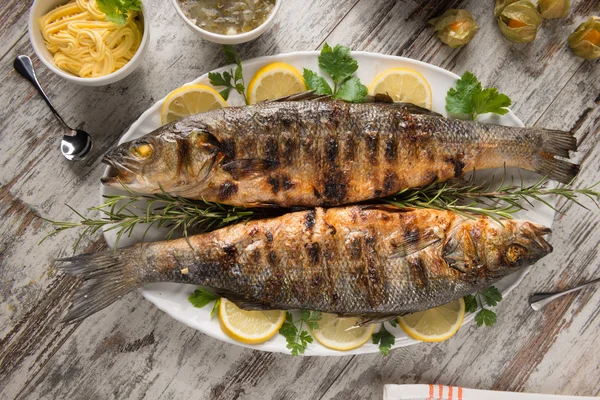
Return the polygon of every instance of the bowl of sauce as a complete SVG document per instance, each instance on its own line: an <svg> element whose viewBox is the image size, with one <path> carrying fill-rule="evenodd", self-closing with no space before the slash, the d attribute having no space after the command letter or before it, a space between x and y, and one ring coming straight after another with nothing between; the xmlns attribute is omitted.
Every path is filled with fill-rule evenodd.
<svg viewBox="0 0 600 400"><path fill-rule="evenodd" d="M282 0L172 0L174 6L180 16L192 30L200 34L204 39L221 44L237 44L246 42L256 38L266 31L273 21Z"/></svg>

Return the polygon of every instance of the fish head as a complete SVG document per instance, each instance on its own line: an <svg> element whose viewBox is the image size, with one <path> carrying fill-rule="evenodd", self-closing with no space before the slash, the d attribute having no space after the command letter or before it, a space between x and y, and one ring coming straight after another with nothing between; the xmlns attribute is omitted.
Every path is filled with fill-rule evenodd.
<svg viewBox="0 0 600 400"><path fill-rule="evenodd" d="M184 134L179 133L175 134L164 128L162 130L119 145L104 156L102 161L110 166L106 176L102 178L102 184L119 187L123 185L132 190L141 193L155 193L162 190L169 191L177 187L184 187L191 181L197 183L205 179L215 163L217 150L214 137L209 133L199 130L194 130Z"/></svg>
<svg viewBox="0 0 600 400"><path fill-rule="evenodd" d="M500 223L487 218L481 218L477 220L467 220L460 224L453 233L444 250L444 257L448 265L464 272L475 271L485 273L488 278L499 278L514 272L519 269L533 264L554 250L544 237L552 231L545 226L528 221L518 220L504 220Z"/></svg>

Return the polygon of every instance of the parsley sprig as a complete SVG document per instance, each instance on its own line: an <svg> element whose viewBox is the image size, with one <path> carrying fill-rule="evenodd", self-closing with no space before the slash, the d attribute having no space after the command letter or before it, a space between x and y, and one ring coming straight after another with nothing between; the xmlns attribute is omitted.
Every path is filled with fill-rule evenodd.
<svg viewBox="0 0 600 400"><path fill-rule="evenodd" d="M378 345L380 351L382 355L386 356L390 353L391 348L395 343L395 336L391 333L385 328L385 324L382 324L380 330L372 335L372 340L373 344ZM393 326L397 326L394 320L389 322Z"/></svg>
<svg viewBox="0 0 600 400"><path fill-rule="evenodd" d="M479 310L475 317L476 322L478 327L484 326L491 326L495 324L497 317L495 312L485 307L485 306L494 307L502 300L502 295L496 287L491 286L484 290L476 292L474 295L468 295L464 297L465 305L465 311L471 313Z"/></svg>
<svg viewBox="0 0 600 400"><path fill-rule="evenodd" d="M123 26L127 21L129 11L141 11L141 0L96 0L98 8L100 11L106 14L106 20Z"/></svg>
<svg viewBox="0 0 600 400"><path fill-rule="evenodd" d="M303 354L308 344L313 342L313 338L308 331L303 329L304 324L308 325L309 328L314 330L318 328L318 323L322 317L321 312L315 311L310 311L302 310L300 319L294 321L293 316L290 312L286 312L286 319L279 331L280 334L286 338L287 343L286 347L291 351L292 356L298 356L299 354Z"/></svg>
<svg viewBox="0 0 600 400"><path fill-rule="evenodd" d="M314 90L316 95L331 95L335 99L351 102L362 102L367 95L367 88L361 83L359 78L352 75L358 70L358 63L351 55L349 47L338 45L331 48L326 42L318 58L319 68L331 78L333 82L333 90L325 78L312 70L304 68L303 75L306 85L309 90Z"/></svg>
<svg viewBox="0 0 600 400"><path fill-rule="evenodd" d="M210 314L211 318L215 316L219 307L220 301L220 297L215 295L207 290L202 288L198 288L188 297L188 301L196 308L202 308L214 300L214 303Z"/></svg>
<svg viewBox="0 0 600 400"><path fill-rule="evenodd" d="M489 113L493 113L501 115L508 113L508 108L511 104L511 99L504 94L498 92L497 88L489 88L483 89L480 81L470 71L466 71L457 82L455 88L450 88L446 97L446 110L451 114L459 118L475 120L479 114Z"/></svg>
<svg viewBox="0 0 600 400"><path fill-rule="evenodd" d="M211 72L207 75L212 86L226 87L218 93L227 101L231 90L235 90L243 97L246 104L248 104L247 97L245 93L245 84L243 74L242 61L234 47L230 45L224 45L223 48L224 55L228 64L236 64L235 70L224 71L223 73Z"/></svg>

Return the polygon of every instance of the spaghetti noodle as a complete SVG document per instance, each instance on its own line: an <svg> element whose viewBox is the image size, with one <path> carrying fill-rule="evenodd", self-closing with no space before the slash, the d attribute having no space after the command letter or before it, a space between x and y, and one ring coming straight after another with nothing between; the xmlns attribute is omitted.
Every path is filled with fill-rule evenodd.
<svg viewBox="0 0 600 400"><path fill-rule="evenodd" d="M141 43L143 30L143 26L137 17L137 12L130 12L124 26L106 20L105 15L98 8L95 0L74 0L49 12L39 20L41 31L47 48L53 55L55 64L61 69L84 78L93 78L107 75L121 68L130 61L137 51Z"/></svg>

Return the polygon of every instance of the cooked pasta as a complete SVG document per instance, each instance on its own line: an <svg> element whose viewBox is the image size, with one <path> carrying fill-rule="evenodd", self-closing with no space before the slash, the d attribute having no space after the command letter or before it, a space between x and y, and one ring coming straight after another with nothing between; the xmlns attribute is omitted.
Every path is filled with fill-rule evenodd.
<svg viewBox="0 0 600 400"><path fill-rule="evenodd" d="M98 8L95 0L74 0L49 12L39 20L41 30L47 48L53 54L55 63L60 69L85 78L93 78L107 75L121 68L130 61L138 49L142 40L143 26L137 17L137 13L131 11L124 26L106 20L105 15Z"/></svg>

